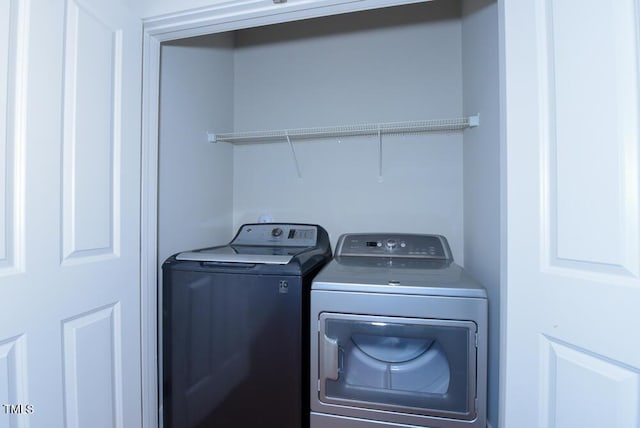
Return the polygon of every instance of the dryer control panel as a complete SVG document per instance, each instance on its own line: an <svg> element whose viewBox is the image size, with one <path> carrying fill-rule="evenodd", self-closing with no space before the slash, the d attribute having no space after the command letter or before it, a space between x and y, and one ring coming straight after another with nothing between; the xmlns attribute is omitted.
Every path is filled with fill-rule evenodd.
<svg viewBox="0 0 640 428"><path fill-rule="evenodd" d="M431 259L453 261L450 249L446 238L441 235L411 234L397 234L374 233L370 234L345 234L340 237L335 250L336 257L345 256L368 257L389 257L408 258Z"/></svg>

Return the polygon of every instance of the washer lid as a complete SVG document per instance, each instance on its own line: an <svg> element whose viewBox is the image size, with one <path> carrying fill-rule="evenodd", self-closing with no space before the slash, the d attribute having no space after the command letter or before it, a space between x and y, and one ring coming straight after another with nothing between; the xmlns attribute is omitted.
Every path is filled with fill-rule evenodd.
<svg viewBox="0 0 640 428"><path fill-rule="evenodd" d="M227 245L184 252L177 255L175 260L184 261L191 261L229 263L264 264L271 264L286 265L297 255L317 246L319 235L319 226L304 224L278 223L264 223L260 224L246 224L242 226L232 241Z"/></svg>
<svg viewBox="0 0 640 428"><path fill-rule="evenodd" d="M232 245L224 246L185 252L181 253L176 256L176 260L185 260L207 262L234 263L265 264L287 264L299 253L307 248L295 247L279 247Z"/></svg>

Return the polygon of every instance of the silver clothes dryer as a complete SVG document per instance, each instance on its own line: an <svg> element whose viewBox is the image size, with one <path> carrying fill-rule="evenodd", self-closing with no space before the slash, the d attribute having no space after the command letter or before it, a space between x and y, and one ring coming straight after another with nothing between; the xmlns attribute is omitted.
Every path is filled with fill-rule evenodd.
<svg viewBox="0 0 640 428"><path fill-rule="evenodd" d="M310 428L383 428L416 427L445 428L486 428L487 311L488 305L486 290L471 278L454 262L446 238L437 235L399 234L348 234L340 236L334 258L313 280L311 294L311 329Z"/></svg>

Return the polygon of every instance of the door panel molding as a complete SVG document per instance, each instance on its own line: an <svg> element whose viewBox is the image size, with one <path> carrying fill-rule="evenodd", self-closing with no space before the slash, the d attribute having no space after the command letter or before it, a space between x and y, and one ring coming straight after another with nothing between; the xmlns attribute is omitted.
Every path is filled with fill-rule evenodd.
<svg viewBox="0 0 640 428"><path fill-rule="evenodd" d="M99 426L110 427L122 427L124 418L123 414L122 367L122 333L120 303L100 308L62 322L63 342L65 417L69 427Z"/></svg>
<svg viewBox="0 0 640 428"><path fill-rule="evenodd" d="M0 23L0 275L10 275L24 271L24 254L25 250L24 231L24 179L25 173L24 158L25 142L27 58L29 23L28 18L29 4L28 0L9 0L1 4Z"/></svg>
<svg viewBox="0 0 640 428"><path fill-rule="evenodd" d="M25 406L29 404L27 388L27 364L26 339L25 335L21 335L4 340L0 340L0 404L20 405ZM9 415L9 426L19 428L28 426L23 416L17 414L13 415ZM0 405L0 413L5 414L6 410Z"/></svg>
<svg viewBox="0 0 640 428"><path fill-rule="evenodd" d="M556 272L566 269L568 275L580 275L579 271L633 278L640 277L640 232L638 226L639 161L637 143L640 139L639 97L629 97L627 93L639 93L638 13L636 0L626 0L604 4L592 1L584 2L576 0L564 2L540 1L540 53L542 97L541 112L543 143L542 148L543 228L546 240L543 244L543 262ZM617 175L599 173L617 169ZM603 150L603 141L608 141L607 150ZM597 57L596 66L590 63ZM591 96L599 102L590 102Z"/></svg>
<svg viewBox="0 0 640 428"><path fill-rule="evenodd" d="M605 426L630 427L640 425L640 415L637 411L637 404L640 400L640 371L632 367L593 352L568 344L546 335L541 335L541 359L543 366L541 372L543 376L541 395L542 415L547 427L586 426ZM572 408L560 405L564 402L577 402L582 404Z"/></svg>
<svg viewBox="0 0 640 428"><path fill-rule="evenodd" d="M63 164L62 172L63 191L62 236L63 264L81 263L120 257L120 163L121 144L123 51L121 30L112 28L77 2L70 0L67 4L65 43L66 48L65 57Z"/></svg>

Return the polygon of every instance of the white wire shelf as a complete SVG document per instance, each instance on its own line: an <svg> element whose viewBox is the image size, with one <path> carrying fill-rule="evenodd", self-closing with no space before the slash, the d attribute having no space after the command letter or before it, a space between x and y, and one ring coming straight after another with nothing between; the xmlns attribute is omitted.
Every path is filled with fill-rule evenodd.
<svg viewBox="0 0 640 428"><path fill-rule="evenodd" d="M305 139L338 138L360 136L378 136L446 132L459 131L479 125L479 115L459 118L383 123L360 124L352 125L306 128L230 133L207 133L209 142L225 142L235 144L254 144Z"/></svg>

